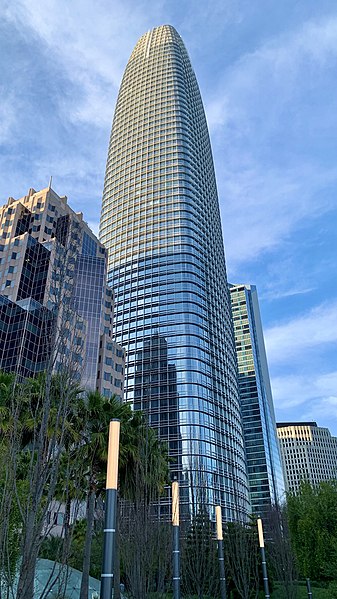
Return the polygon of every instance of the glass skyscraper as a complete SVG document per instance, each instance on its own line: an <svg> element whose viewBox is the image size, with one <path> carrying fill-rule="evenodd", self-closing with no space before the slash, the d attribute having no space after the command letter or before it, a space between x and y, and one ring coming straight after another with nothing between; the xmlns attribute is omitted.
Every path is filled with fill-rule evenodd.
<svg viewBox="0 0 337 599"><path fill-rule="evenodd" d="M187 510L200 491L210 506L221 503L226 519L243 519L249 510L248 490L241 417L238 394L235 350L216 183L207 125L197 81L181 38L172 26L165 25L152 30L141 37L132 53L124 74L115 111L109 147L103 198L100 234L109 256L108 271L109 282L115 291L115 338L127 351L125 399L148 415L149 423L157 429L161 438L167 441L172 459L172 476L178 476L182 489L183 510ZM170 507L164 501L161 507L164 513Z"/></svg>
<svg viewBox="0 0 337 599"><path fill-rule="evenodd" d="M230 285L230 291L232 306L235 337L238 361L239 385L246 453L251 504L253 513L267 519L270 514L271 507L280 505L285 497L285 486L276 426L272 395L256 288L254 285Z"/></svg>
<svg viewBox="0 0 337 599"><path fill-rule="evenodd" d="M112 340L113 292L106 284L107 262L107 252L83 219L83 214L74 212L68 204L66 196L60 196L50 187L39 191L31 188L27 195L17 200L10 197L5 205L0 206L0 318L0 369L16 373L21 377L33 376L47 369L55 371L67 371L88 390L96 390L108 397L115 394L121 397L123 392L124 350Z"/></svg>

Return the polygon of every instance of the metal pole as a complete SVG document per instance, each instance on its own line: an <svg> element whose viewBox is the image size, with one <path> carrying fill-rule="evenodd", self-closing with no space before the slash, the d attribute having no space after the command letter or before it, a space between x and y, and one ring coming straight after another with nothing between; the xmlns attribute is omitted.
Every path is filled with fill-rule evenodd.
<svg viewBox="0 0 337 599"><path fill-rule="evenodd" d="M313 595L312 594L310 582L310 579L308 578L306 578L306 582L308 597L308 599L312 599Z"/></svg>
<svg viewBox="0 0 337 599"><path fill-rule="evenodd" d="M179 485L177 481L172 482L172 516L173 538L173 599L180 599L180 546L179 531Z"/></svg>
<svg viewBox="0 0 337 599"><path fill-rule="evenodd" d="M106 487L105 518L103 544L103 554L100 595L100 599L111 599L112 597L114 570L114 560L116 517L117 495L118 463L120 427L120 420L110 420L109 434L107 470Z"/></svg>
<svg viewBox="0 0 337 599"><path fill-rule="evenodd" d="M225 572L224 557L223 540L222 519L222 515L221 506L216 506L215 510L216 514L217 541L218 545L218 558L219 562L220 584L220 589L221 599L226 599L226 583Z"/></svg>
<svg viewBox="0 0 337 599"><path fill-rule="evenodd" d="M257 522L258 532L261 557L262 566L263 580L265 596L266 599L270 599L269 587L268 580L266 562L264 544L264 537L263 533L262 520L258 517Z"/></svg>

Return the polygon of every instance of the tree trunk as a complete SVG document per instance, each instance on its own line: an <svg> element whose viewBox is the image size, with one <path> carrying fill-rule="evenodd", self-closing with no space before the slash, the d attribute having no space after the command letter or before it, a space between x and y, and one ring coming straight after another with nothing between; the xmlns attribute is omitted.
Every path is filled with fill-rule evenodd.
<svg viewBox="0 0 337 599"><path fill-rule="evenodd" d="M94 516L95 500L95 491L92 489L90 489L88 494L86 510L86 517L87 525L83 558L83 564L81 584L80 595L79 599L88 599L89 587L89 576L90 566L91 550L93 531Z"/></svg>
<svg viewBox="0 0 337 599"><path fill-rule="evenodd" d="M71 497L68 495L66 499L65 507L64 522L63 526L64 534L64 540L62 554L62 564L65 564L68 560L70 548L70 527L71 505Z"/></svg>
<svg viewBox="0 0 337 599"><path fill-rule="evenodd" d="M37 542L37 536L34 532L34 516L31 510L28 520L26 528L25 540L23 550L23 555L20 568L17 590L17 599L33 599L34 591L34 587L35 571L39 545Z"/></svg>

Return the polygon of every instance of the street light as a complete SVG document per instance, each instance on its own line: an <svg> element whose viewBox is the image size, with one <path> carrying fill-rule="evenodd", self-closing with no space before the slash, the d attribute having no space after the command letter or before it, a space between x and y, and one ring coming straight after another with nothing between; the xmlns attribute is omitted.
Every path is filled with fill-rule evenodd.
<svg viewBox="0 0 337 599"><path fill-rule="evenodd" d="M218 554L220 577L220 585L221 599L226 599L226 584L225 573L224 558L223 541L222 518L222 513L221 506L215 506L216 520L217 538L218 550Z"/></svg>
<svg viewBox="0 0 337 599"><path fill-rule="evenodd" d="M269 587L268 580L266 562L264 544L264 539L262 522L261 518L258 518L257 521L258 533L260 550L261 554L262 568L263 578L265 597L266 599L270 599Z"/></svg>
<svg viewBox="0 0 337 599"><path fill-rule="evenodd" d="M177 481L172 482L172 516L173 538L173 595L174 599L180 599L180 559L179 536L179 485Z"/></svg>
<svg viewBox="0 0 337 599"><path fill-rule="evenodd" d="M119 440L120 434L120 420L115 419L110 421L109 432L107 470L106 485L105 518L103 544L103 558L101 580L100 599L111 599L112 595L114 571L114 557L115 541L116 519L117 493L118 471Z"/></svg>

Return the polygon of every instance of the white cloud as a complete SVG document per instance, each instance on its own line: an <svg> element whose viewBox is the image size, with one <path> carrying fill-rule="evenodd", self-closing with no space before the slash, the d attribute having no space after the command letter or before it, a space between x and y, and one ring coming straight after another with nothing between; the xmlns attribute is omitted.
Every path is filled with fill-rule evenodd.
<svg viewBox="0 0 337 599"><path fill-rule="evenodd" d="M15 132L15 128L17 121L16 115L19 109L19 103L13 93L9 93L3 86L0 86L0 145L10 141Z"/></svg>
<svg viewBox="0 0 337 599"><path fill-rule="evenodd" d="M336 385L335 387L334 394L323 398L319 403L317 407L310 413L317 414L316 418L321 422L324 422L324 426L330 429L331 433L335 436L337 436L337 396Z"/></svg>
<svg viewBox="0 0 337 599"><path fill-rule="evenodd" d="M69 3L65 0L20 0L14 3L8 3L4 16L19 28L28 28L35 39L35 43L42 43L47 51L58 61L70 81L74 82L78 85L80 92L76 98L63 97L64 114L68 119L102 126L111 125L112 109L116 94L127 59L137 38L148 29L148 13L144 2L132 3L128 2L106 1L92 3L75 0ZM160 9L161 2L157 2L151 11L154 17Z"/></svg>
<svg viewBox="0 0 337 599"><path fill-rule="evenodd" d="M304 295L309 293L313 291L315 287L303 288L300 287L296 288L291 288L280 290L274 287L272 289L268 290L263 293L259 295L260 300L274 300L297 296L298 295Z"/></svg>
<svg viewBox="0 0 337 599"><path fill-rule="evenodd" d="M334 208L328 195L319 195L322 189L337 182L337 168L329 169L307 164L297 165L296 169L278 169L272 166L267 170L263 164L255 164L250 165L240 164L231 171L225 164L219 174L222 218L227 259L231 269L235 272L239 264L256 259L262 252L272 250L285 240L304 219L316 217Z"/></svg>
<svg viewBox="0 0 337 599"><path fill-rule="evenodd" d="M290 124L300 112L309 85L321 71L335 63L337 48L337 19L323 19L319 22L309 22L299 29L263 44L256 51L248 53L227 69L221 53L226 47L225 38L219 47L218 72L210 74L212 85L206 86L206 104L208 119L213 135L228 265L233 278L242 264L254 260L264 252L275 250L305 219L315 217L331 209L329 195L323 193L324 187L337 183L337 168L324 166L324 160L319 164L308 154L305 160L296 154L286 163L280 163L274 154L285 145ZM192 4L184 2L178 8L168 0L158 0L149 7L147 2L104 0L94 4L81 0L19 0L8 4L4 15L22 31L29 31L33 48L39 47L56 61L70 82L75 82L76 93L60 93L55 100L64 123L70 121L109 130L118 87L128 57L138 37L149 28L164 21L170 21L175 9L181 20L182 34L189 31L189 23L196 23L186 40L187 46L199 47L198 54L207 56L207 44L200 44L200 35L192 35L205 22L214 25L218 44L220 35L225 35L229 23L239 23L245 13L239 1L196 6L192 16L187 12ZM310 111L310 126L328 119L319 107ZM262 146L270 161L260 154ZM93 131L84 130L88 140ZM332 69L330 78L336 88ZM281 144L275 152L274 143ZM219 87L213 83L219 79ZM93 167L96 158L93 151Z"/></svg>
<svg viewBox="0 0 337 599"><path fill-rule="evenodd" d="M277 377L273 377L272 384L274 401L279 409L286 409L305 404L314 400L319 400L324 405L329 406L336 411L337 379L337 371L316 375L286 375Z"/></svg>
<svg viewBox="0 0 337 599"><path fill-rule="evenodd" d="M254 117L262 120L263 130L279 125L280 114L292 97L297 95L307 83L304 78L311 76L318 70L336 63L337 55L337 17L333 16L317 21L308 21L297 30L270 40L255 51L244 55L228 69L207 104L207 114L210 128L215 131L218 126L232 127L239 136L251 129ZM250 110L251 106L260 108L255 114ZM268 106L268 111L263 110ZM287 117L286 113L282 118Z"/></svg>
<svg viewBox="0 0 337 599"><path fill-rule="evenodd" d="M169 5L173 5L173 22L179 17L179 23L178 30L185 38L185 34L190 34L190 38L189 50L198 50L203 49L202 38L202 30L205 26L212 34L212 39L217 39L221 35L228 25L232 26L239 23L243 20L243 2L240 0L212 0L212 2L190 2L185 0L181 0L178 5L177 0L172 0L165 3L164 8L166 13L169 12Z"/></svg>
<svg viewBox="0 0 337 599"><path fill-rule="evenodd" d="M292 375L276 377L272 378L272 384L274 403L278 420L294 420L303 421L314 420L321 426L326 426L331 430L332 434L337 435L337 371L330 372L317 375Z"/></svg>
<svg viewBox="0 0 337 599"><path fill-rule="evenodd" d="M326 189L337 184L337 171L335 165L323 159L326 139L328 149L332 138L337 136L336 120L337 98L333 74L337 65L337 18L327 18L317 22L308 22L298 29L269 41L256 50L245 55L226 69L217 87L207 89L206 111L212 135L222 213L226 251L229 267L235 273L242 263L256 259L261 253L276 249L304 220L313 219L333 208L333 203ZM316 81L326 90L318 95Z"/></svg>
<svg viewBox="0 0 337 599"><path fill-rule="evenodd" d="M337 302L336 299L328 303L325 303L315 307L307 313L283 324L269 328L265 330L265 340L267 353L270 364L275 365L289 362L297 359L305 361L303 352L308 351L313 348L317 349L331 343L336 343L337 339Z"/></svg>

